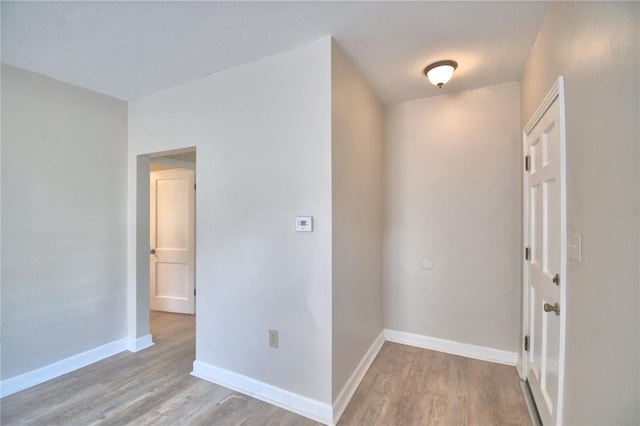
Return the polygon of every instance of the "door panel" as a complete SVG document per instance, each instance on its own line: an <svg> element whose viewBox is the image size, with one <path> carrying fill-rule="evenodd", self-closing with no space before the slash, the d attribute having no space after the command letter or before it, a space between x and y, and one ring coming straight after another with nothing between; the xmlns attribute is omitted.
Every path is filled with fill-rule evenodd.
<svg viewBox="0 0 640 426"><path fill-rule="evenodd" d="M186 264L162 262L156 262L156 290L155 297L173 298L186 299L188 295L188 267Z"/></svg>
<svg viewBox="0 0 640 426"><path fill-rule="evenodd" d="M190 189L188 188L189 182L188 177L176 176L173 171L170 176L156 176L155 180L156 186L156 250L160 249L189 250L189 243L190 239L189 230L189 206L188 201Z"/></svg>
<svg viewBox="0 0 640 426"><path fill-rule="evenodd" d="M562 318L564 307L563 292L560 285L564 285L566 257L566 250L564 246L565 220L564 204L564 139L559 97L556 97L525 137L526 149L530 158L530 170L526 179L528 231L527 239L531 250L531 256L527 266L528 287L527 291L529 300L528 307L529 347L526 376L543 425L552 425L559 423L559 406L561 402L561 367L563 360L562 348L564 335ZM554 281L556 274L559 279L559 285ZM559 314L551 309L558 306Z"/></svg>
<svg viewBox="0 0 640 426"><path fill-rule="evenodd" d="M191 314L195 313L195 276L194 247L195 216L194 171L186 169L174 169L152 172L150 176L150 231L152 252L150 256L150 305L152 310Z"/></svg>

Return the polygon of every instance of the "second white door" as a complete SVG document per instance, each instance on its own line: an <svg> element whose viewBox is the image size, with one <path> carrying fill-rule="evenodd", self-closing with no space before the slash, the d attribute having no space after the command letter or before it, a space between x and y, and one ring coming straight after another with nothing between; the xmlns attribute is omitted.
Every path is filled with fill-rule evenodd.
<svg viewBox="0 0 640 426"><path fill-rule="evenodd" d="M151 172L150 177L150 304L151 310L190 314L195 314L195 263L194 259L195 249L195 198L194 171L186 169L174 169Z"/></svg>
<svg viewBox="0 0 640 426"><path fill-rule="evenodd" d="M527 269L528 319L529 349L527 353L527 379L542 422L546 426L561 423L561 413L564 353L564 318L566 275L566 228L564 167L564 129L561 94L562 85L560 80L541 107L540 112L525 132L525 149L528 154L529 175L525 175L528 237L530 256Z"/></svg>

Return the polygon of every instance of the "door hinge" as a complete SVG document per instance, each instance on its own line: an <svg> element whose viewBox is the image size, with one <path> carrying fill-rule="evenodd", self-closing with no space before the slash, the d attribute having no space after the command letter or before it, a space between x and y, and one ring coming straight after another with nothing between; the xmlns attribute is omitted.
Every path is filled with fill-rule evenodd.
<svg viewBox="0 0 640 426"><path fill-rule="evenodd" d="M196 290L194 287L194 296L196 296Z"/></svg>
<svg viewBox="0 0 640 426"><path fill-rule="evenodd" d="M525 249L525 260L530 260L530 249L531 248L527 247Z"/></svg>
<svg viewBox="0 0 640 426"><path fill-rule="evenodd" d="M529 336L525 336L524 339L524 347L525 351L529 351Z"/></svg>
<svg viewBox="0 0 640 426"><path fill-rule="evenodd" d="M194 190L196 190L196 184L194 181Z"/></svg>
<svg viewBox="0 0 640 426"><path fill-rule="evenodd" d="M525 158L525 170L528 171L530 170L530 157L528 154Z"/></svg>

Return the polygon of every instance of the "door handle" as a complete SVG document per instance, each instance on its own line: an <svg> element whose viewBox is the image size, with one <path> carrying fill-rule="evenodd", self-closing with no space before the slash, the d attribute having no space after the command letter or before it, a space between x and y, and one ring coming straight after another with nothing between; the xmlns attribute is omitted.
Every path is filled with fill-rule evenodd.
<svg viewBox="0 0 640 426"><path fill-rule="evenodd" d="M150 254L155 254L156 252L156 250L152 248L150 251Z"/></svg>
<svg viewBox="0 0 640 426"><path fill-rule="evenodd" d="M560 314L559 309L559 304L557 303L553 304L555 305L548 304L550 303L545 303L544 306L544 311L547 312L555 312L556 316Z"/></svg>
<svg viewBox="0 0 640 426"><path fill-rule="evenodd" d="M558 287L560 284L560 279L559 274L554 274L556 275L552 278L552 282L556 284Z"/></svg>

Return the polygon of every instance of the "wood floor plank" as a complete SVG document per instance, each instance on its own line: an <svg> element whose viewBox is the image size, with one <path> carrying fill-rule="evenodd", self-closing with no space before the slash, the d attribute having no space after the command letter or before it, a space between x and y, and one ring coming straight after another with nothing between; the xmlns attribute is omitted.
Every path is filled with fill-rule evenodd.
<svg viewBox="0 0 640 426"><path fill-rule="evenodd" d="M18 425L150 425L161 426L192 425L259 425L278 426L285 425L316 426L320 424L304 417L190 375L195 357L195 323L194 316L151 312L151 328L155 345L136 354L125 352L0 400L0 423L7 426ZM515 368L387 342L383 346L361 383L340 420L339 425L404 425L411 426L434 425L531 425Z"/></svg>

